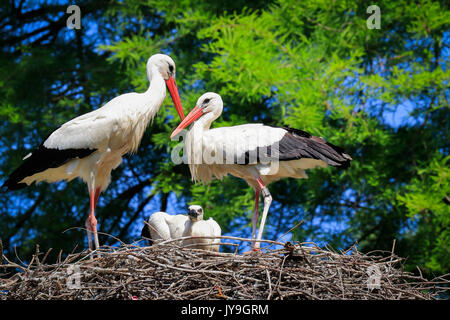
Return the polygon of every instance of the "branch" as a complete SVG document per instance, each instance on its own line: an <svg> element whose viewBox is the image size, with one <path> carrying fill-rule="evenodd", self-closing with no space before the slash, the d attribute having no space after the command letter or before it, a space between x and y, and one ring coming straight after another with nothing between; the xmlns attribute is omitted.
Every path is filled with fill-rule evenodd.
<svg viewBox="0 0 450 320"><path fill-rule="evenodd" d="M152 180L151 179L147 179L121 193L116 199L112 201L106 206L102 209L102 212L108 211L111 212L117 212L117 205L115 204L118 199L128 200L126 205L128 208L129 201L138 193L142 191L144 187L151 184ZM123 216L124 211L122 210L121 214L116 216L116 218L111 225L111 226L107 232L108 234L112 234L114 230L122 218ZM116 208L116 210L107 210L107 208L111 208Z"/></svg>
<svg viewBox="0 0 450 320"><path fill-rule="evenodd" d="M45 192L42 192L32 206L28 208L26 212L18 218L15 225L10 229L11 231L5 238L5 243L6 247L9 247L9 239L11 239L23 226L30 218L33 213L40 204L43 201Z"/></svg>
<svg viewBox="0 0 450 320"><path fill-rule="evenodd" d="M124 238L126 235L128 230L133 222L135 222L135 221L139 215L143 210L146 205L152 200L155 195L156 194L149 194L151 195L147 196L145 200L140 204L138 208L133 215L129 220L126 225L122 228L117 238L120 239Z"/></svg>

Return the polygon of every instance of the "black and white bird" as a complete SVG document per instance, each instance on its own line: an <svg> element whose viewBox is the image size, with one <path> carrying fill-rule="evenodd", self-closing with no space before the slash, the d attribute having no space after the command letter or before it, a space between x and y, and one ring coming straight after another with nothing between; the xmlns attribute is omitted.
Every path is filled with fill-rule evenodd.
<svg viewBox="0 0 450 320"><path fill-rule="evenodd" d="M254 240L256 235L256 227L259 215L258 210L260 192L264 199L264 208L257 237L253 245L254 250L259 248L264 226L272 199L267 185L284 177L307 178L305 170L320 167L332 166L345 167L349 165L352 158L340 148L327 142L322 138L313 136L305 131L283 127L277 127L260 124L250 124L210 129L211 123L221 115L223 108L223 103L220 95L213 93L206 93L199 98L195 107L172 133L172 139L193 122L184 139L185 148L184 153L190 168L192 178L195 182L200 181L204 183L214 179L221 179L228 174L244 179L255 190L255 206L252 221L252 235Z"/></svg>
<svg viewBox="0 0 450 320"><path fill-rule="evenodd" d="M221 237L221 229L218 223L211 217L207 220L204 220L204 212L201 206L197 205L189 206L187 215L179 214L175 215L171 215L165 212L156 212L151 215L148 221L148 225L145 225L141 232L142 237L150 239L152 243L163 240L177 239L183 237L195 237L197 238L184 239L181 244L193 248L203 249L213 251L219 251L220 238L203 238L206 237Z"/></svg>
<svg viewBox="0 0 450 320"><path fill-rule="evenodd" d="M111 171L121 164L123 155L129 152L136 152L146 128L150 122L156 115L166 96L166 85L169 91L176 109L181 119L185 119L175 79L176 71L174 62L168 55L156 54L149 58L147 65L147 75L150 82L148 90L143 93L129 93L121 95L113 99L100 108L70 120L57 129L34 150L23 158L23 163L14 171L10 175L3 185L1 190L15 190L39 181L54 182L62 180L70 181L79 176L88 185L90 201L90 210L86 223L89 247L92 250L92 235L97 249L99 246L97 232L97 221L95 217L95 209L100 193L106 189L110 182Z"/></svg>

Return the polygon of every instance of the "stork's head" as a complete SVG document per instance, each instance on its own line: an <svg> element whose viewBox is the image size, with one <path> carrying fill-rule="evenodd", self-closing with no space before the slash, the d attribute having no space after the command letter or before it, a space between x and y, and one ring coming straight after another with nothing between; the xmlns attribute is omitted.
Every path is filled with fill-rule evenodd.
<svg viewBox="0 0 450 320"><path fill-rule="evenodd" d="M155 54L150 57L147 63L147 72L149 80L151 81L151 73L154 67L159 72L165 81L170 94L176 109L179 115L181 120L185 119L176 83L175 79L176 75L176 68L175 63L172 58L167 55L163 54Z"/></svg>
<svg viewBox="0 0 450 320"><path fill-rule="evenodd" d="M202 95L198 100L195 107L191 111L186 117L172 133L171 138L175 136L193 122L202 117L210 114L212 120L216 119L222 113L223 107L223 102L220 95L212 92L209 92Z"/></svg>
<svg viewBox="0 0 450 320"><path fill-rule="evenodd" d="M204 213L202 207L198 205L192 205L188 207L188 215L191 221L195 222L198 221L203 220L203 215Z"/></svg>
<svg viewBox="0 0 450 320"><path fill-rule="evenodd" d="M175 79L176 75L176 68L175 63L171 57L167 55L163 54L153 54L148 60L147 64L147 68L149 69L153 66L155 66L161 74L163 78L167 81L170 77L171 78Z"/></svg>

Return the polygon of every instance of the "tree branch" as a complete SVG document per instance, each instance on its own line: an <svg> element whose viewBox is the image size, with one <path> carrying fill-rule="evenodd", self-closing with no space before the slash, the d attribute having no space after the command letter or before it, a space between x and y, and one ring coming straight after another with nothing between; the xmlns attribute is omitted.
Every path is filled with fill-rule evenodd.
<svg viewBox="0 0 450 320"><path fill-rule="evenodd" d="M129 220L126 225L122 228L118 236L117 237L118 239L122 239L127 234L128 230L138 217L141 212L145 207L153 198L156 195L154 194L149 194L151 195L147 196L145 200L140 204L138 208L133 215Z"/></svg>

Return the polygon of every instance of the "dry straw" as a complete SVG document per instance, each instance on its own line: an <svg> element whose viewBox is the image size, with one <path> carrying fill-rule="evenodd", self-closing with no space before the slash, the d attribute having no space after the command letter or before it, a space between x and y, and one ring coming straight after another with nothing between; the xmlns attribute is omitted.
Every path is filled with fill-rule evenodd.
<svg viewBox="0 0 450 320"><path fill-rule="evenodd" d="M47 254L36 253L29 265L13 263L2 255L3 263L0 267L3 276L0 280L0 299L171 299L364 299L435 299L449 288L449 275L431 280L403 271L401 258L390 252L375 252L364 254L353 248L346 252L336 252L318 247L312 243L296 244L264 241L270 245L259 252L245 254L212 252L180 246L176 241L167 241L148 247L143 247L135 244L116 247L103 247L95 252L73 253L53 264L44 264ZM219 237L225 240L238 240L248 242L253 240L233 237ZM234 247L237 252L238 244L221 244ZM270 249L276 245L282 245L281 249Z"/></svg>

